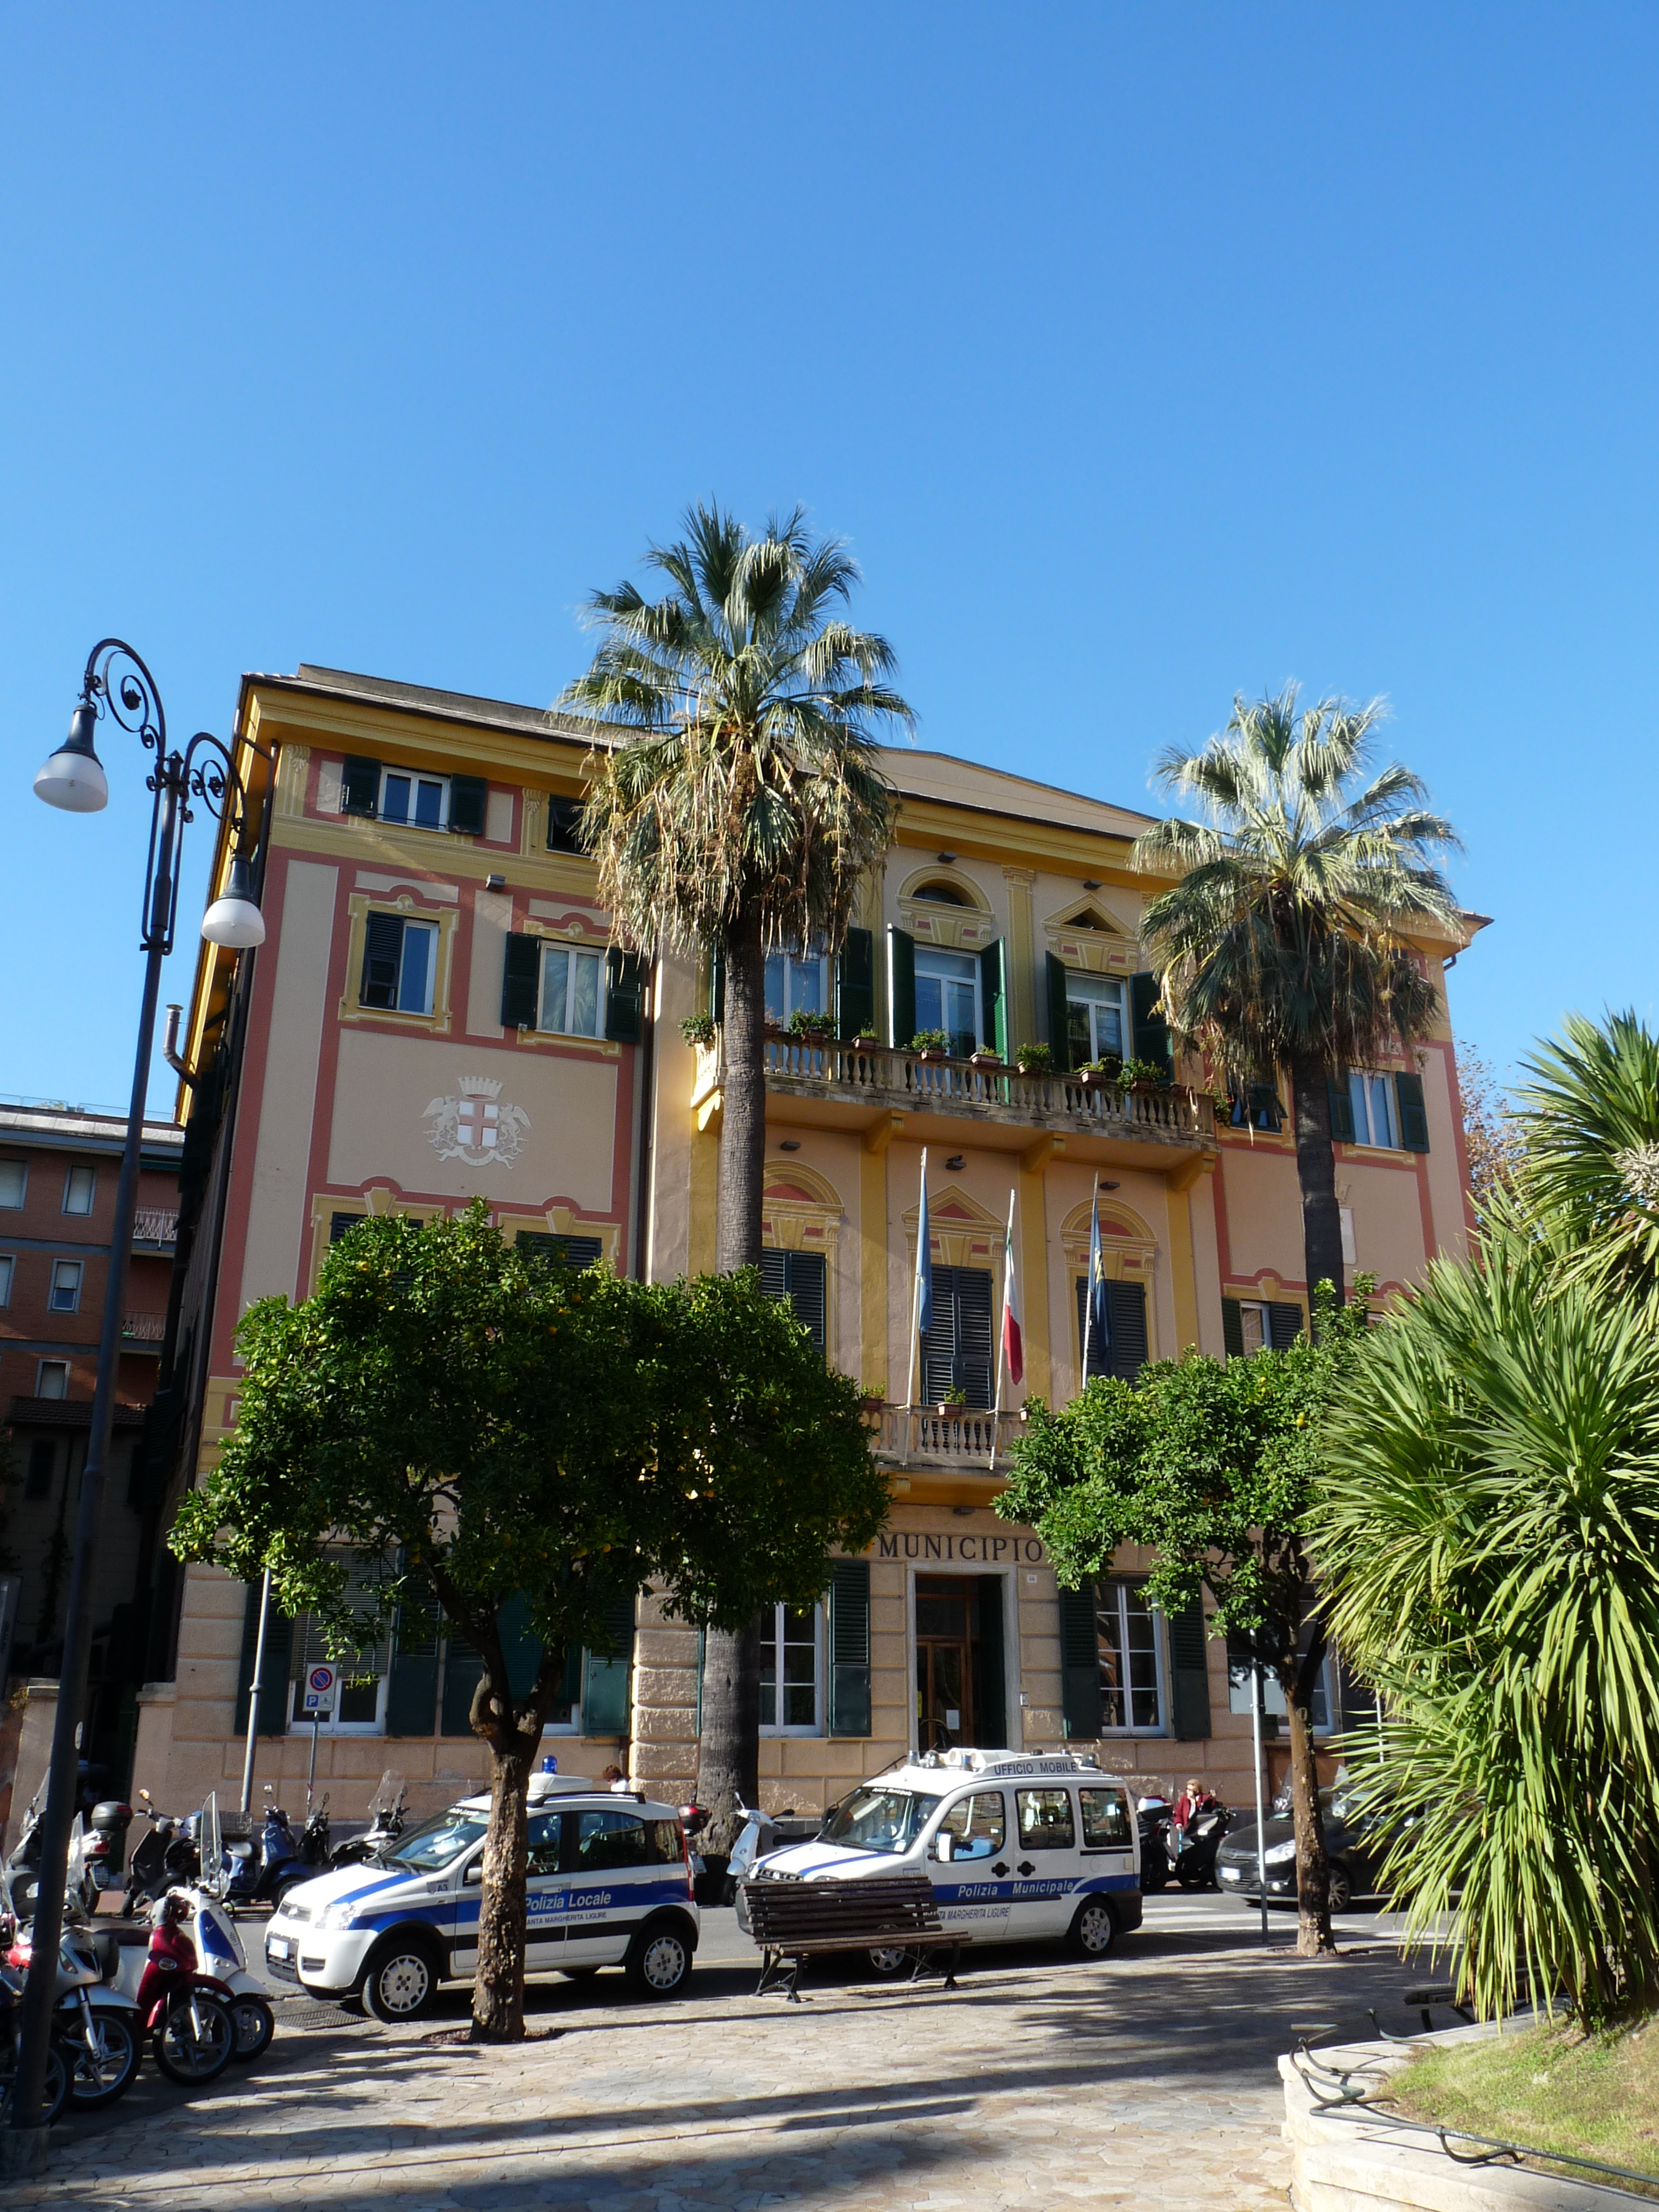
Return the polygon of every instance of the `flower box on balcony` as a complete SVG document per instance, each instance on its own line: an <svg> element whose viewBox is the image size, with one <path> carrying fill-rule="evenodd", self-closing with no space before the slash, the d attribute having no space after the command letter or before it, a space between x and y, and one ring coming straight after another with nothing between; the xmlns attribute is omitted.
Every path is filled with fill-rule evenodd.
<svg viewBox="0 0 1659 2212"><path fill-rule="evenodd" d="M976 1051L969 1056L969 1065L977 1070L988 1070L1000 1068L1004 1065L1001 1056L994 1051Z"/></svg>
<svg viewBox="0 0 1659 2212"><path fill-rule="evenodd" d="M862 1052L872 1052L880 1048L882 1040L875 1034L860 1034L851 1041L854 1048Z"/></svg>
<svg viewBox="0 0 1659 2212"><path fill-rule="evenodd" d="M945 1048L930 1047L921 1050L919 1055L920 1059L926 1062L943 1062L950 1056Z"/></svg>

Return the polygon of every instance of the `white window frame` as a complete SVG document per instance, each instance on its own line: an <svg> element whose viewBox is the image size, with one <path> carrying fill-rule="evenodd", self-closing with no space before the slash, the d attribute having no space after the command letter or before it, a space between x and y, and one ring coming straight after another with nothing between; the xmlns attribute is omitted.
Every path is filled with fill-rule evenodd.
<svg viewBox="0 0 1659 2212"><path fill-rule="evenodd" d="M925 975L934 980L960 984L970 980L957 968L948 966L934 969L929 963L965 963L970 967L974 1010L973 1033L976 1046L983 1043L985 1036L982 1001L982 973L977 955L942 948L917 945L915 957L915 975L918 985ZM916 1020L918 1034L935 1025L924 1020L918 1004Z"/></svg>
<svg viewBox="0 0 1659 2212"><path fill-rule="evenodd" d="M66 1170L61 1212L67 1216L83 1217L91 1215L95 1204L97 1174L95 1166L85 1164L73 1164ZM77 1188L76 1177L84 1177L87 1201L84 1206L71 1205L71 1197Z"/></svg>
<svg viewBox="0 0 1659 2212"><path fill-rule="evenodd" d="M397 1004L392 1008L374 1011L428 1019L433 1013L435 999L436 970L441 948L439 923L421 916L398 915L403 926L399 944ZM411 931L425 934L430 947L427 969L424 1004L417 1007L403 1005L404 961Z"/></svg>
<svg viewBox="0 0 1659 2212"><path fill-rule="evenodd" d="M1355 1069L1349 1072L1349 1093L1355 1132L1353 1143L1372 1149L1401 1150L1398 1124L1398 1106L1392 1076L1379 1071ZM1374 1098L1380 1098L1385 1133L1380 1137L1374 1133L1371 1103Z"/></svg>
<svg viewBox="0 0 1659 2212"><path fill-rule="evenodd" d="M78 1313L84 1281L84 1263L80 1260L59 1258L52 1261L48 1297L48 1311L54 1314ZM70 1303L64 1303L59 1297L60 1287L70 1290L72 1294Z"/></svg>
<svg viewBox="0 0 1659 2212"><path fill-rule="evenodd" d="M15 1169L20 1171L16 1198L13 1200L0 1194L0 1207L8 1210L21 1210L26 1204L27 1189L29 1162L25 1158L7 1158L0 1160L0 1171Z"/></svg>
<svg viewBox="0 0 1659 2212"><path fill-rule="evenodd" d="M15 1275L15 1255L0 1254L0 1310L9 1306Z"/></svg>
<svg viewBox="0 0 1659 2212"><path fill-rule="evenodd" d="M1258 1352L1272 1349L1271 1321L1267 1301L1240 1299L1238 1303L1240 1314L1241 1334L1244 1340L1243 1347L1245 1356L1252 1356ZM1255 1343L1249 1342L1244 1318L1247 1314L1255 1316L1258 1335Z"/></svg>
<svg viewBox="0 0 1659 2212"><path fill-rule="evenodd" d="M813 1607L814 1692L814 1718L811 1723L762 1723L758 1731L763 1737L817 1737L824 1735L825 1680L825 1608L821 1602ZM773 1614L771 1649L775 1659L774 1696L775 1713L782 1709L783 1683L781 1679L781 1656L783 1646L783 1617L787 1608L781 1603L771 1608Z"/></svg>
<svg viewBox="0 0 1659 2212"><path fill-rule="evenodd" d="M1158 1720L1155 1725L1136 1725L1133 1717L1134 1688L1126 1681L1122 1692L1127 1719L1123 1724L1113 1724L1105 1718L1108 1692L1103 1679L1101 1685L1102 1736L1168 1736L1171 1727L1170 1677L1164 1617L1161 1610L1145 1597L1145 1586L1121 1577L1098 1581L1094 1587L1097 1616L1103 1607L1103 1593L1110 1593L1115 1601L1121 1643L1121 1655L1127 1660L1129 1649L1127 1599L1132 1592L1138 1593L1152 1621ZM1099 1622L1096 1618L1097 1646L1099 1643Z"/></svg>
<svg viewBox="0 0 1659 2212"><path fill-rule="evenodd" d="M38 1361L35 1396L55 1402L67 1399L70 1373L70 1364L67 1359L43 1358ZM62 1376L62 1389L52 1392L42 1388L48 1373Z"/></svg>
<svg viewBox="0 0 1659 2212"><path fill-rule="evenodd" d="M797 1009L795 996L796 969L816 968L818 971L818 1008L806 1010L819 1012L830 1021L835 1020L835 982L832 963L829 956L804 954L791 949L775 948L766 956L767 1019L786 1028ZM781 1012L774 1012L770 1001L774 961L779 963L781 978Z"/></svg>
<svg viewBox="0 0 1659 2212"><path fill-rule="evenodd" d="M314 1724L320 1735L343 1737L384 1735L390 1683L391 1637L388 1630L379 1650L384 1663L379 1674L375 1717L373 1722L344 1722L332 1716ZM285 1731L304 1741L311 1735L314 1723L295 1714L295 1694L306 1668L319 1662L334 1665L341 1678L349 1672L349 1666L326 1657L320 1649L307 1651L302 1662L297 1663L294 1653L302 1638L297 1634L290 1646L289 1677L286 1689ZM337 1715L345 1686L342 1679L337 1684ZM313 1617L308 1614L300 1616L294 1625L297 1632Z"/></svg>
<svg viewBox="0 0 1659 2212"><path fill-rule="evenodd" d="M538 976L538 1032L603 1040L605 1032L607 1006L606 954L590 947L556 939L543 942ZM595 1028L590 1032L568 1026L575 995L578 959L594 961L598 966ZM556 1011L549 1006L548 977L550 957L557 954L567 955L565 1002L557 1019L549 1018Z"/></svg>
<svg viewBox="0 0 1659 2212"><path fill-rule="evenodd" d="M397 827L435 831L447 831L451 794L451 778L394 764L382 766L377 799L379 819ZM390 816L386 810L386 793L389 779L406 781L410 786L410 796L413 800L417 787L424 783L437 787L439 793L439 819L434 823L422 823L411 815L402 818Z"/></svg>
<svg viewBox="0 0 1659 2212"><path fill-rule="evenodd" d="M1067 1021L1070 1027L1070 1009L1073 1004L1089 1008L1091 1039L1090 1060L1097 1060L1115 1050L1121 1058L1132 1057L1133 1043L1130 1013L1125 984L1121 979L1097 975L1089 971L1066 970ZM1100 1044L1097 1009L1115 1004L1121 1042L1116 1048Z"/></svg>

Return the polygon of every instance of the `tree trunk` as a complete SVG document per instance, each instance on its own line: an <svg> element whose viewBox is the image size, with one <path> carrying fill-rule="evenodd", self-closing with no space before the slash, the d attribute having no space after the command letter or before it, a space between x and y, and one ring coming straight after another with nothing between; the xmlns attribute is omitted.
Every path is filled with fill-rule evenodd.
<svg viewBox="0 0 1659 2212"><path fill-rule="evenodd" d="M1336 1948L1331 1930L1328 1895L1329 1869L1319 1796L1310 1711L1312 1694L1327 1646L1324 1632L1316 1624L1308 1650L1297 1664L1282 1670L1281 1678L1288 1713L1298 1901L1297 1954L1307 1957L1334 1955Z"/></svg>
<svg viewBox="0 0 1659 2212"><path fill-rule="evenodd" d="M765 999L764 949L759 910L745 909L727 930L724 938L723 1105L719 1164L716 1267L723 1274L760 1263L762 1244L762 1199L765 1145L764 1043ZM738 1801L753 1805L758 1791L759 1638L754 1629L734 1632L710 1628L705 1638L697 1800L712 1815L701 1847L706 1862L724 1861L743 1826Z"/></svg>
<svg viewBox="0 0 1659 2212"><path fill-rule="evenodd" d="M712 1815L699 1847L706 1863L728 1857L744 1823L738 1803L755 1806L758 1795L759 1637L757 1626L736 1633L709 1629L705 1640L698 1790L698 1801Z"/></svg>
<svg viewBox="0 0 1659 2212"><path fill-rule="evenodd" d="M1340 1218L1336 1191L1327 1069L1317 1059L1309 1058L1292 1062L1291 1073L1297 1162L1304 1224L1304 1263L1312 1327L1314 1291L1321 1282L1331 1282L1340 1304L1345 1296Z"/></svg>
<svg viewBox="0 0 1659 2212"><path fill-rule="evenodd" d="M762 1197L765 1145L764 1045L766 963L759 910L745 909L726 931L724 940L723 1103L720 1144L715 1266L721 1274L760 1263L762 1243Z"/></svg>
<svg viewBox="0 0 1659 2212"><path fill-rule="evenodd" d="M524 1968L526 1918L527 1790L534 1750L526 1737L516 1733L507 1750L492 1744L491 1803L483 1863L483 1882L479 1898L478 1959L473 1992L471 2039L476 2042L515 2042L524 2036Z"/></svg>

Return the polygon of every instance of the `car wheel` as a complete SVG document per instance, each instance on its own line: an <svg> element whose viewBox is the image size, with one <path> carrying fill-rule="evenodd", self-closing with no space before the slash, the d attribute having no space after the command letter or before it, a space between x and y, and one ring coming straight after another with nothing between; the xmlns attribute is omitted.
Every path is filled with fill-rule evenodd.
<svg viewBox="0 0 1659 2212"><path fill-rule="evenodd" d="M434 1953L418 1939L398 1936L391 1940L371 1958L362 1984L362 2002L371 2016L383 2024L394 2025L418 2018L429 2009L437 1989L439 1972Z"/></svg>
<svg viewBox="0 0 1659 2212"><path fill-rule="evenodd" d="M1092 1960L1104 1958L1115 1946L1119 1930L1116 1917L1109 1904L1103 1898L1085 1898L1074 1916L1067 1936L1067 1947L1073 1956Z"/></svg>
<svg viewBox="0 0 1659 2212"><path fill-rule="evenodd" d="M913 1954L902 1947L888 1946L870 1948L866 1954L870 1971L882 1979L894 1979L915 1963Z"/></svg>
<svg viewBox="0 0 1659 2212"><path fill-rule="evenodd" d="M661 2000L681 1993L689 1979L692 1966L692 1949L684 1929L674 1923L662 1923L641 1930L632 1941L624 1961L624 1972L630 1990L637 1996Z"/></svg>
<svg viewBox="0 0 1659 2212"><path fill-rule="evenodd" d="M1330 1866L1328 1873L1328 1909L1333 1912L1346 1911L1349 1907L1352 1898L1352 1883L1347 1869L1338 1863Z"/></svg>

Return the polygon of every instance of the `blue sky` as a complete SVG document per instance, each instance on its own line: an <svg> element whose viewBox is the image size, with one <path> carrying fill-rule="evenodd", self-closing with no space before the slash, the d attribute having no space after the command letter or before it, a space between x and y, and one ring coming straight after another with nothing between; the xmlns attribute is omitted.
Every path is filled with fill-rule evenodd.
<svg viewBox="0 0 1659 2212"><path fill-rule="evenodd" d="M1422 773L1467 841L1459 892L1495 920L1453 978L1458 1028L1503 1069L1571 1006L1653 1006L1652 871L1643 802L1654 723L1658 15L1650 7L944 7L51 8L13 3L0 16L0 737L5 1091L100 1102L125 1097L140 974L135 938L144 803L136 748L109 753L117 799L95 820L52 814L27 783L63 731L92 640L125 633L156 669L174 731L228 727L239 672L312 660L541 703L583 664L580 598L625 574L692 496L714 493L753 521L795 500L852 543L867 576L857 612L893 639L927 744L1139 805L1155 753L1218 726L1235 690L1303 683L1393 702L1389 747Z"/></svg>

